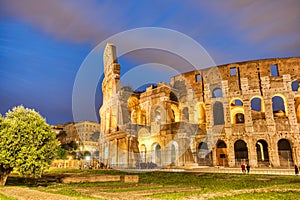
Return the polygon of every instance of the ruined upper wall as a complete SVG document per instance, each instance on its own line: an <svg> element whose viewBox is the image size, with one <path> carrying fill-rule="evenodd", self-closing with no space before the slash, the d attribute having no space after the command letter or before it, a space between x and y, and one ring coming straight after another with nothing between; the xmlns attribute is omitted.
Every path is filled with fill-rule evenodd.
<svg viewBox="0 0 300 200"><path fill-rule="evenodd" d="M283 81L283 75L290 75L292 81L299 79L300 73L300 57L294 57L290 58L278 58L258 60L249 61L233 63L222 65L215 67L202 70L197 70L190 72L185 73L171 78L171 85L176 88L176 86L180 81L184 81L186 85L188 85L193 88L198 97L203 91L204 87L203 84L208 84L217 86L221 87L221 81L228 81L228 86L229 91L238 91L242 90L242 79L248 79L248 84L249 90L259 90L261 86L261 81L262 77L269 77L271 83L271 87L280 87ZM271 72L271 66L277 66L278 76L273 76Z"/></svg>

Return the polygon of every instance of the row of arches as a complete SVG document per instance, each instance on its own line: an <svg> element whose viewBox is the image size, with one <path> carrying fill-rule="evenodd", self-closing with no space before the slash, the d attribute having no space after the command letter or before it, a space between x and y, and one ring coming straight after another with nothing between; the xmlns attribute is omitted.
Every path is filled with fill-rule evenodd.
<svg viewBox="0 0 300 200"><path fill-rule="evenodd" d="M166 165L177 165L179 160L179 154L180 150L177 141L170 141L164 149L158 142L154 142L148 150L145 144L140 145L140 162L143 163L150 162L154 163L159 166ZM215 153L216 161L217 162L213 163L213 159L212 150L208 148L207 142L200 142L197 146L196 158L199 165L211 166L215 164L218 166L228 166L229 162L227 145L223 140L219 140L216 145L216 149ZM294 163L292 155L292 150L290 142L286 139L280 139L277 143L277 149L279 161L281 167L292 167ZM267 166L271 166L270 153L270 149L267 141L260 139L255 144L256 149L257 163L258 167ZM246 142L240 139L234 143L234 161L236 166L239 166L243 163L249 163L249 149Z"/></svg>
<svg viewBox="0 0 300 200"><path fill-rule="evenodd" d="M285 167L289 167L293 166L294 162L293 164L292 149L290 143L287 139L280 139L277 143L277 147L278 155L280 163L280 166ZM256 142L256 150L257 160L258 166L270 166L269 146L268 144L265 140L261 139ZM249 157L248 152L249 152L247 144L244 140L237 140L234 144L234 149L235 163L238 167L241 163L245 163L249 162ZM225 142L220 140L217 144L216 155L217 161L217 165L228 165L228 161L227 146Z"/></svg>
<svg viewBox="0 0 300 200"><path fill-rule="evenodd" d="M239 98L233 98L230 102L230 119L232 124L244 123L245 121L244 117L245 113L243 101ZM287 99L283 95L277 94L272 97L272 108L274 117L288 117L288 112ZM265 119L265 106L263 97L259 96L254 96L250 101L250 108L252 120ZM220 101L216 101L213 106L214 125L224 124L224 112L223 105ZM300 96L296 96L294 105L295 109L296 117L298 123L300 123Z"/></svg>
<svg viewBox="0 0 300 200"><path fill-rule="evenodd" d="M175 141L171 141L170 144L169 142L163 150L161 146L158 142L153 143L150 150L148 149L147 148L145 144L140 145L140 162L143 163L149 162L149 161L158 165L158 166L165 165L174 165L178 162L179 154L178 156L179 150L178 143Z"/></svg>
<svg viewBox="0 0 300 200"><path fill-rule="evenodd" d="M206 111L205 102L199 102L195 105L194 110L194 119L191 119L189 107L185 107L181 109L179 109L178 105L172 102L169 107L165 109L162 105L155 105L151 110L150 116L148 118L146 111L140 108L138 97L130 98L128 104L130 115L131 123L143 125L150 125L151 122L159 122L170 123L174 122L185 121L194 123L203 124L207 123ZM245 122L245 114L244 103L242 99L238 98L232 98L229 103L230 115L230 120L231 124L241 124ZM272 108L274 117L288 117L288 111L287 100L283 95L277 94L272 97ZM250 101L250 108L251 116L253 120L265 119L265 105L263 97L259 96L254 96ZM222 102L216 101L213 105L213 125L221 125L225 123L224 110L224 106ZM295 110L297 122L300 123L300 96L295 96Z"/></svg>

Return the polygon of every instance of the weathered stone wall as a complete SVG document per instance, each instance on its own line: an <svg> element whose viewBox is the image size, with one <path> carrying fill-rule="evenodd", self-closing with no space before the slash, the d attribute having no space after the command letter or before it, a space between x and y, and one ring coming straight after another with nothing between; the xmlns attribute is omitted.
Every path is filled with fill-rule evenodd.
<svg viewBox="0 0 300 200"><path fill-rule="evenodd" d="M111 66L107 66L103 83L104 94L105 98L100 111L103 132L107 134L111 144L115 144L116 148L111 145L110 150L110 157L107 162L123 160L125 162L136 162L127 166L133 166L141 162L156 162L159 166L174 165L180 166L195 163L202 165L221 165L236 166L245 161L254 167L264 166L289 167L295 163L300 163L300 134L299 130L300 114L300 90L292 91L292 81L300 81L300 58L276 58L232 63L202 70L187 72L171 78L170 83L159 83L155 86L148 87L145 92L137 93L132 93L125 98L119 84L120 67L115 61ZM130 153L119 153L118 149L126 151L126 147ZM277 70L278 75L270 68L273 64ZM136 138L138 142L132 142ZM222 147L217 146L222 143Z"/></svg>

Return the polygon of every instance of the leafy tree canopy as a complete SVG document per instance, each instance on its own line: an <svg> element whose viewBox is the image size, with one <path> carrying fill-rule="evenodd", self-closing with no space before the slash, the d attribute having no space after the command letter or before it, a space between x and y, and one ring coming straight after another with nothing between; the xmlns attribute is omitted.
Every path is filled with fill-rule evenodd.
<svg viewBox="0 0 300 200"><path fill-rule="evenodd" d="M40 176L49 166L52 160L55 158L56 150L58 146L58 142L55 134L42 116L34 110L18 106L7 112L4 117L0 117L0 185L5 185L6 179L10 172L14 169L21 175L26 176Z"/></svg>

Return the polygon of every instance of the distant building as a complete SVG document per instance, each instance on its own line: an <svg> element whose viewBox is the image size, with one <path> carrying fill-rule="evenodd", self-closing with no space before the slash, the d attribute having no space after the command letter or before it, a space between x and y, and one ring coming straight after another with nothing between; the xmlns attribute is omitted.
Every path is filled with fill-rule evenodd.
<svg viewBox="0 0 300 200"><path fill-rule="evenodd" d="M179 166L205 165L218 166L238 166L242 163L248 163L254 167L291 167L295 164L300 164L300 92L299 88L300 74L300 58L281 58L258 60L228 64L206 69L188 72L172 77L170 83L159 83L155 86L150 86L143 92L135 92L120 85L120 67L118 63L115 46L107 44L104 53L104 78L102 83L103 103L100 109L101 124L100 149L100 157L102 162L118 167L139 167L145 163L153 163L162 167L170 165Z"/></svg>
<svg viewBox="0 0 300 200"><path fill-rule="evenodd" d="M78 146L78 150L83 151L87 151L91 153L95 152L99 150L99 142L100 128L100 124L95 122L85 121L79 121L81 122L73 123L75 122L70 122L66 124L57 124L53 129L58 135L60 131L65 131L66 135L66 137L64 141L64 143L69 143L72 141L76 142Z"/></svg>
<svg viewBox="0 0 300 200"><path fill-rule="evenodd" d="M81 121L74 124L74 125L79 137L80 141L80 149L81 151L85 151L94 152L99 150L99 142L100 128L100 124L95 122L85 121Z"/></svg>

